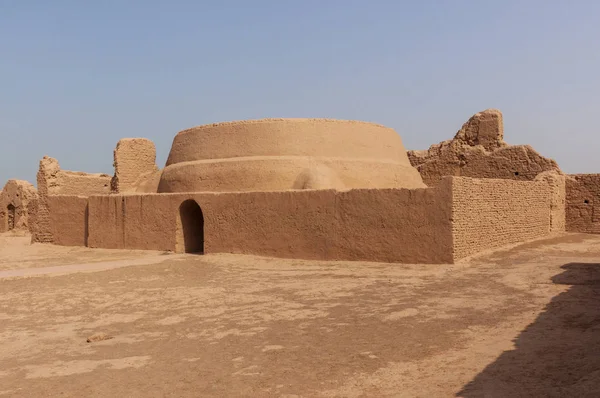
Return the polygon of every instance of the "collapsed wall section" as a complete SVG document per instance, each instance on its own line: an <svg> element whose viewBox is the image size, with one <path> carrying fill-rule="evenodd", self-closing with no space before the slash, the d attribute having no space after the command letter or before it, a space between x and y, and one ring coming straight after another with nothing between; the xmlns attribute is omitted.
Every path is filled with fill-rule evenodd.
<svg viewBox="0 0 600 398"><path fill-rule="evenodd" d="M81 196L86 197L90 195L109 194L111 177L106 174L94 174L61 170L59 163L56 159L45 156L40 162L37 178L38 194L37 206L31 230L33 242L51 243L55 241L56 235L53 231L52 221L53 217L50 212L50 197L58 195L75 196Z"/></svg>
<svg viewBox="0 0 600 398"><path fill-rule="evenodd" d="M89 198L89 247L176 251L177 243L179 209L184 201L192 199L201 207L204 223L204 252L209 253L235 253L306 259L383 261L411 263L452 263L451 192L449 182L434 189L397 189L375 190L362 189L343 192L332 190L317 190L273 192L214 193L93 196Z"/></svg>
<svg viewBox="0 0 600 398"><path fill-rule="evenodd" d="M496 248L506 245L538 238L548 235L551 229L551 206L552 188L546 181L535 181L531 182L494 179L452 178L452 205L454 260L458 260L482 251Z"/></svg>
<svg viewBox="0 0 600 398"><path fill-rule="evenodd" d="M568 175L566 179L566 230L570 232L575 232L596 234L600 234L600 174L577 174L575 175Z"/></svg>
<svg viewBox="0 0 600 398"><path fill-rule="evenodd" d="M433 186L441 181L444 176L457 176L477 178L505 179L531 181L539 174L546 171L561 171L554 160L542 156L529 145L508 145L504 140L504 128L502 112L495 109L489 109L473 115L455 135L453 139L433 145L427 150L418 150L408 151L408 156L413 166L417 168L427 186Z"/></svg>
<svg viewBox="0 0 600 398"><path fill-rule="evenodd" d="M0 233L10 231L29 231L31 226L31 204L36 202L38 195L36 188L29 182L22 180L9 180L0 192Z"/></svg>

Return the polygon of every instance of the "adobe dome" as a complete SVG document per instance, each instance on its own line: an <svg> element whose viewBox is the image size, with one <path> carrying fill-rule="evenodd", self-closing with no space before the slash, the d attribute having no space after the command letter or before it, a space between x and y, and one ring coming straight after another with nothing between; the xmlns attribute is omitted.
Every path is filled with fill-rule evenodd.
<svg viewBox="0 0 600 398"><path fill-rule="evenodd" d="M404 188L421 188L425 186L417 170L411 166L400 137L393 129L372 123L323 119L265 119L220 123L196 127L179 132L174 139L170 153L158 187L159 193L214 191L268 191L298 189Z"/></svg>

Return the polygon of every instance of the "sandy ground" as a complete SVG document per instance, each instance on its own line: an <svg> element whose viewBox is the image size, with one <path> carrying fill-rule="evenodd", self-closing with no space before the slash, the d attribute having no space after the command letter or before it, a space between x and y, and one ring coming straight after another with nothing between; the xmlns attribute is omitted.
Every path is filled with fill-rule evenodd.
<svg viewBox="0 0 600 398"><path fill-rule="evenodd" d="M0 236L0 271L31 272L25 277L14 274L0 274L0 397L355 397L600 397L600 236L571 234L489 253L454 266L301 261L229 255L197 256L28 245L24 237ZM36 269L57 269L45 275L34 276ZM91 335L100 335L98 341L86 342ZM77 272L95 266L94 272Z"/></svg>

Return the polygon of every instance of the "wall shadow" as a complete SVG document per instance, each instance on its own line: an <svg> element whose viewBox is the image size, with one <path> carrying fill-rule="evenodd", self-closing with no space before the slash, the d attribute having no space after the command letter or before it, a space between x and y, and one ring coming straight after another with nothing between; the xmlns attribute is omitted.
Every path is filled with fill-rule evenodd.
<svg viewBox="0 0 600 398"><path fill-rule="evenodd" d="M569 290L554 297L534 322L521 332L515 341L515 349L503 353L498 359L488 366L456 395L464 398L481 397L600 397L600 263L570 263L562 266L565 271L552 278L552 283L570 285Z"/></svg>

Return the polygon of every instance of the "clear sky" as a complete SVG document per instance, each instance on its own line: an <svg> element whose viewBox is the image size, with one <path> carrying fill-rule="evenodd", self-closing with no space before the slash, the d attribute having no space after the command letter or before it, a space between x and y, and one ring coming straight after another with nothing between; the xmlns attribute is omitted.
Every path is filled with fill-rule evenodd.
<svg viewBox="0 0 600 398"><path fill-rule="evenodd" d="M157 144L159 167L163 167L174 135L184 128L212 122L269 117L324 117L372 121L396 128L408 149L422 149L452 136L471 115L486 108L500 108L505 117L505 139L512 144L530 144L543 155L556 159L565 172L600 172L600 2L589 0L470 0L216 0L208 1L160 0L0 0L0 184L10 177L34 181L40 157L47 155L57 158L63 169L112 174L112 149L122 137L148 137Z"/></svg>

